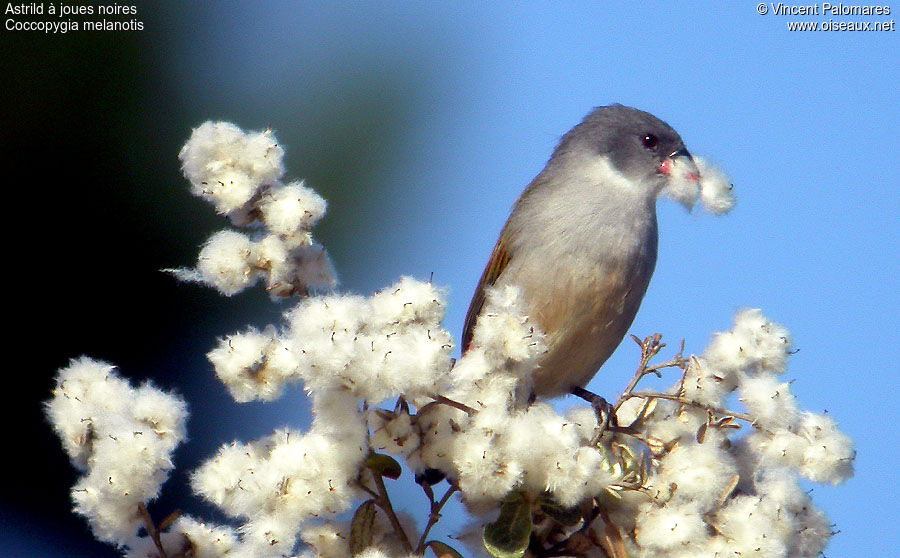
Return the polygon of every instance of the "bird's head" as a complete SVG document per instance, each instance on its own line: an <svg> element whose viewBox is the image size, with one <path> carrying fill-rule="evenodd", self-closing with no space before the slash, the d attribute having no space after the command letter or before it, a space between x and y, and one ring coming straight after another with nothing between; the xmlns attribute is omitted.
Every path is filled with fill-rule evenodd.
<svg viewBox="0 0 900 558"><path fill-rule="evenodd" d="M557 149L559 153L576 152L582 155L589 153L602 158L631 183L645 190L653 199L661 193L666 193L690 209L699 194L699 170L678 133L664 121L644 111L621 105L615 104L594 109L583 121L564 136Z"/></svg>

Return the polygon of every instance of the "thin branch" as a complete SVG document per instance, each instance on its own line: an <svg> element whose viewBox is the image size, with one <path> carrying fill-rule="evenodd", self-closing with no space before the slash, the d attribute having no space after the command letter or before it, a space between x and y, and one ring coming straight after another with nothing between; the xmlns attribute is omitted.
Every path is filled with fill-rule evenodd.
<svg viewBox="0 0 900 558"><path fill-rule="evenodd" d="M450 399L444 396L437 394L429 394L428 396L435 400L434 401L423 406L419 409L418 414L422 414L430 405L439 404L443 404L457 409L464 412L470 416L474 416L479 411L462 403Z"/></svg>
<svg viewBox="0 0 900 558"><path fill-rule="evenodd" d="M143 503L138 503L138 510L143 520L145 528L147 529L149 536L160 553L160 558L169 558L161 542L159 533L146 507Z"/></svg>
<svg viewBox="0 0 900 558"><path fill-rule="evenodd" d="M630 336L641 348L641 358L639 366L619 400L610 408L606 420L600 421L592 443L597 443L606 431L610 429L610 423L616 421L616 414L625 401L631 397L634 390L641 379L648 374L655 374L661 378L660 369L671 367L683 368L685 361L683 357L684 341L681 341L680 349L677 355L665 362L650 366L649 361L661 351L666 345L661 342L662 334L656 333L642 340L634 335Z"/></svg>
<svg viewBox="0 0 900 558"><path fill-rule="evenodd" d="M756 427L756 419L749 414L737 412L705 404L680 396L662 393L650 392L635 392L622 397L629 398L635 397L649 399L655 398L667 400L694 407L706 410L709 412L723 416L728 416L745 421Z"/></svg>
<svg viewBox="0 0 900 558"><path fill-rule="evenodd" d="M404 552L412 553L413 551L410 541L402 527L390 501L382 476L372 471L372 475L378 491L379 495L375 502L387 515L394 530L404 548Z"/></svg>
<svg viewBox="0 0 900 558"><path fill-rule="evenodd" d="M680 349L677 355L665 362L651 366L649 365L649 361L660 352L660 350L666 346L661 340L662 336L657 333L646 338L642 341L634 335L632 338L641 348L641 361L634 375L620 398L614 406L612 411L617 411L621 406L630 396L641 379L648 374L652 373L661 376L659 370L670 367L682 367L685 361L683 357L684 345L683 339L680 345Z"/></svg>
<svg viewBox="0 0 900 558"><path fill-rule="evenodd" d="M459 489L454 483L450 483L449 487L439 502L434 501L434 496L430 486L426 484L421 485L429 497L431 509L427 523L420 538L415 552L419 554L424 553L427 537L431 529L438 521L441 517L440 513L442 509L447 503L452 495Z"/></svg>

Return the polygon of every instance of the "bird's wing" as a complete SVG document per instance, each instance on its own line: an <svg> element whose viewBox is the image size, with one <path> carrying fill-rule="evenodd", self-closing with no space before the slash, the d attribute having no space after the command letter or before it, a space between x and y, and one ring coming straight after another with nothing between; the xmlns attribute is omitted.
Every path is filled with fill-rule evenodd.
<svg viewBox="0 0 900 558"><path fill-rule="evenodd" d="M492 286L507 266L510 258L508 236L505 229L501 234L481 277L469 307L465 320L462 338L462 352L467 351L471 342L476 320L482 309L485 301L485 290L488 286Z"/></svg>

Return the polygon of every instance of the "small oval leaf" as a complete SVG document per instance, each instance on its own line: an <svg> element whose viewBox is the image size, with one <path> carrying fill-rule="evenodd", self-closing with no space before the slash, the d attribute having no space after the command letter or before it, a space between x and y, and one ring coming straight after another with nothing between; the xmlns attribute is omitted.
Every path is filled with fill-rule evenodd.
<svg viewBox="0 0 900 558"><path fill-rule="evenodd" d="M540 505L542 511L556 522L569 527L573 527L579 523L582 519L582 515L581 511L578 507L566 508L549 498L542 498Z"/></svg>
<svg viewBox="0 0 900 558"><path fill-rule="evenodd" d="M383 454L372 453L366 460L366 466L376 474L396 481L402 474L402 467L395 459L390 456Z"/></svg>
<svg viewBox="0 0 900 558"><path fill-rule="evenodd" d="M374 500L370 499L362 503L355 512L351 522L349 546L352 554L355 555L360 553L373 544L373 531L375 516L377 511Z"/></svg>
<svg viewBox="0 0 900 558"><path fill-rule="evenodd" d="M517 492L510 495L501 505L499 517L496 521L484 527L483 540L486 550L493 556L497 558L521 558L527 550L530 540L533 524L530 504L521 492Z"/></svg>
<svg viewBox="0 0 900 558"><path fill-rule="evenodd" d="M464 558L463 555L448 545L438 541L429 541L425 546L433 551L437 558Z"/></svg>

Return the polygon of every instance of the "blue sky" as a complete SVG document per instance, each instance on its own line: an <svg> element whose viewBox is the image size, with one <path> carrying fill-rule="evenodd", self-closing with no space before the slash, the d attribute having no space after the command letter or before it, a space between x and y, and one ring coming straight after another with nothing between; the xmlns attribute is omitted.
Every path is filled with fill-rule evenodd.
<svg viewBox="0 0 900 558"><path fill-rule="evenodd" d="M900 62L897 32L788 32L786 16L760 15L752 2L636 3L563 2L545 3L228 3L182 8L172 5L151 16L153 5L140 8L153 23L140 39L156 61L164 61L168 89L196 123L209 118L232 119L249 128L272 126L287 151L288 178L305 177L303 135L293 130L319 99L339 92L339 74L402 75L397 91L410 99L393 138L402 149L382 153L370 176L373 213L360 219L359 210L331 202L323 240L339 228L351 231L357 242L330 248L344 289L368 294L405 274L428 277L450 288L450 309L444 325L458 338L470 295L513 201L544 164L559 137L594 106L618 102L650 111L677 128L691 152L707 157L732 176L739 202L734 212L717 218L696 209L691 215L672 202L660 202L660 254L656 273L632 331L640 335L661 332L673 347L684 337L688 351L700 352L714 331L728 329L736 309L755 306L790 329L799 352L792 357L788 377L803 408L832 414L857 444L856 476L843 487L814 487L813 498L840 530L827 551L828 556L892 555L898 545L895 450L898 444L897 375L893 367L898 316L897 192ZM626 341L589 387L612 397L632 375L638 352ZM875 21L877 17L821 16L794 20ZM338 110L331 115L336 125L351 126Z"/></svg>

